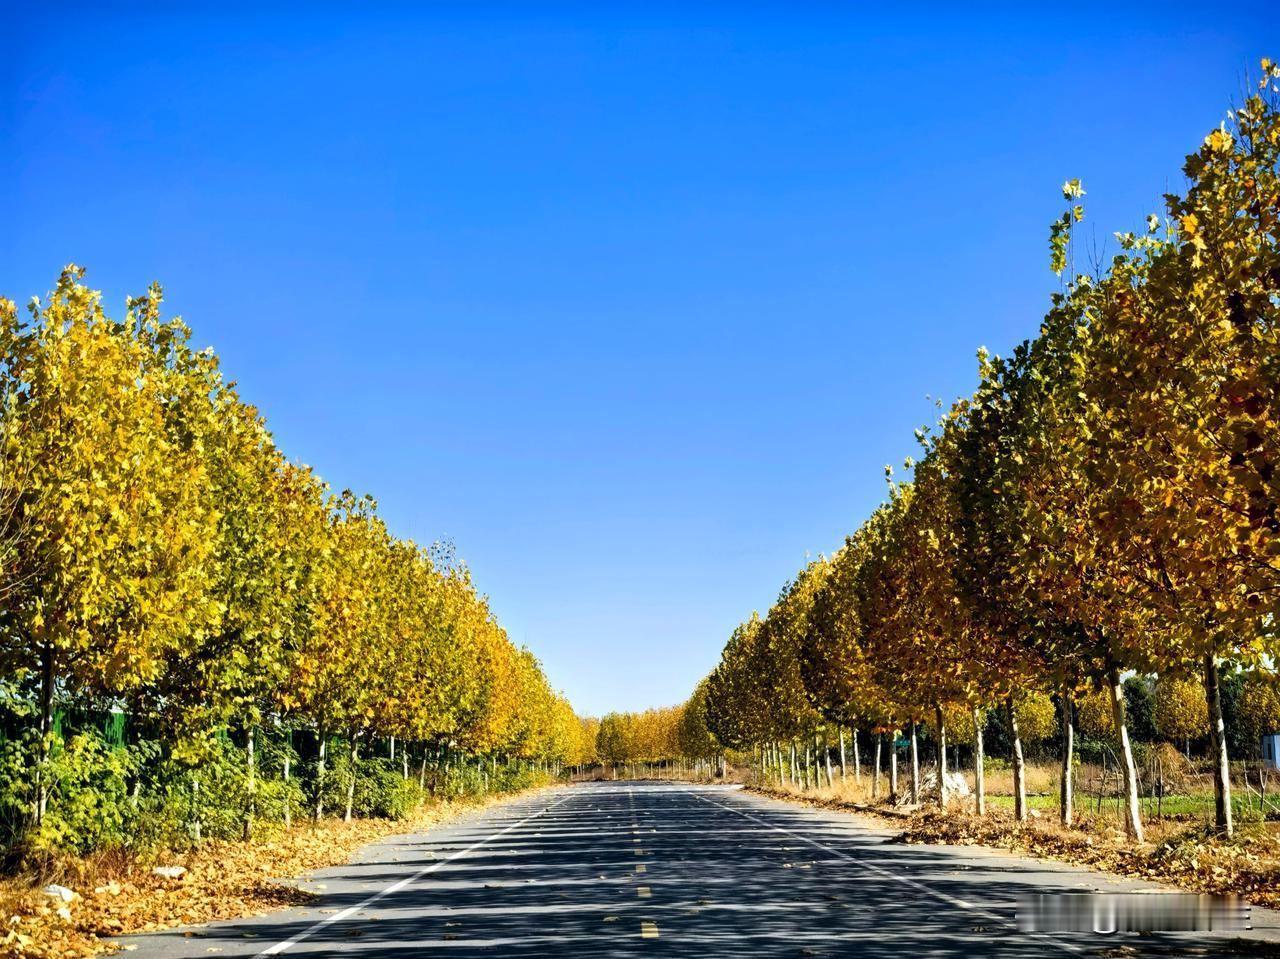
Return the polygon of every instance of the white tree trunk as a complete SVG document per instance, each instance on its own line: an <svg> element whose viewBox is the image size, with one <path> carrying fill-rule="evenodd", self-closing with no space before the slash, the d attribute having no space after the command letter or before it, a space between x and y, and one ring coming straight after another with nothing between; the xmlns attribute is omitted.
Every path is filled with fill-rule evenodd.
<svg viewBox="0 0 1280 959"><path fill-rule="evenodd" d="M251 841L253 835L256 798L255 739L255 729L251 726L247 729L246 748L247 770L247 786L246 797L247 803L243 825L242 838L245 843Z"/></svg>
<svg viewBox="0 0 1280 959"><path fill-rule="evenodd" d="M985 766L984 743L984 711L975 706L973 710L973 720L975 735L975 807L977 815L981 816L985 815Z"/></svg>
<svg viewBox="0 0 1280 959"><path fill-rule="evenodd" d="M1005 708L1012 750L1012 759L1015 799L1015 818L1020 822L1027 818L1025 766L1016 713L1012 695L1006 697Z"/></svg>
<svg viewBox="0 0 1280 959"><path fill-rule="evenodd" d="M1228 837L1232 836L1234 831L1231 803L1231 788L1229 772L1229 763L1217 668L1215 657L1211 654L1206 657L1203 665L1204 679L1214 763L1215 813L1215 825ZM1265 817L1265 806L1262 811Z"/></svg>
<svg viewBox="0 0 1280 959"><path fill-rule="evenodd" d="M322 728L319 732L316 799L315 812L315 818L317 822L323 817L324 809L324 792L326 769L327 741L326 733Z"/></svg>
<svg viewBox="0 0 1280 959"><path fill-rule="evenodd" d="M889 772L890 799L891 803L896 804L898 800L898 759L896 741L896 732L890 732L890 748L889 753L890 757Z"/></svg>
<svg viewBox="0 0 1280 959"><path fill-rule="evenodd" d="M52 756L55 717L54 702L57 679L55 659L56 651L51 640L42 644L41 663L41 691L39 764L36 774L36 800L33 819L35 826L40 826L46 814L51 788L51 771L49 767Z"/></svg>
<svg viewBox="0 0 1280 959"><path fill-rule="evenodd" d="M1073 704L1070 685L1064 685L1062 693L1062 727L1063 743L1062 766L1060 780L1060 820L1063 826L1072 826L1074 815L1073 778L1074 738Z"/></svg>
<svg viewBox="0 0 1280 959"><path fill-rule="evenodd" d="M1139 843L1145 841L1139 805L1137 774L1127 727L1125 699L1118 668L1113 661L1108 661L1108 686L1125 787L1126 829L1130 837Z"/></svg>
<svg viewBox="0 0 1280 959"><path fill-rule="evenodd" d="M283 818L286 828L290 828L292 824L291 815L291 804L289 800L290 766L290 757L288 751L288 744L286 744L286 751L283 758L283 781L285 785L283 804Z"/></svg>
<svg viewBox="0 0 1280 959"><path fill-rule="evenodd" d="M872 798L877 799L880 794L880 787L882 764L882 755L883 733L876 733L874 753L874 765L872 789Z"/></svg>
<svg viewBox="0 0 1280 959"><path fill-rule="evenodd" d="M200 787L199 777L193 774L192 779L193 812L192 833L194 843L199 844L202 839L202 824L200 810L200 801L199 797Z"/></svg>
<svg viewBox="0 0 1280 959"><path fill-rule="evenodd" d="M920 801L920 784L917 727L914 717L911 722L910 733L911 765L911 801L913 805L918 805Z"/></svg>
<svg viewBox="0 0 1280 959"><path fill-rule="evenodd" d="M347 786L346 805L344 815L344 822L352 821L356 779L358 772L358 739L354 733L351 738L350 759L351 763L350 778Z"/></svg>
<svg viewBox="0 0 1280 959"><path fill-rule="evenodd" d="M941 705L936 705L935 708L938 737L937 741L938 791L939 807L945 811L948 799L948 792L946 778L947 771L946 764L946 727Z"/></svg>

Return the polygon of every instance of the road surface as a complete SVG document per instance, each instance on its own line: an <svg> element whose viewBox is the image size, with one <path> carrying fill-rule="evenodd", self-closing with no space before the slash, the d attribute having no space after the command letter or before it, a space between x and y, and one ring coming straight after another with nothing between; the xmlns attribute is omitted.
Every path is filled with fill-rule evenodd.
<svg viewBox="0 0 1280 959"><path fill-rule="evenodd" d="M911 846L887 842L892 833L843 815L761 798L732 787L620 782L568 785L490 809L422 835L394 837L364 848L349 865L316 872L303 886L320 893L311 904L255 918L124 938L138 959L165 957L351 956L355 959L409 959L414 956L471 957L753 956L1008 957L1280 955L1280 913L1253 910L1254 931L1242 934L1056 935L1019 933L1014 923L1016 901L1023 893L1150 890L1161 888L1064 865L1013 857L979 847Z"/></svg>

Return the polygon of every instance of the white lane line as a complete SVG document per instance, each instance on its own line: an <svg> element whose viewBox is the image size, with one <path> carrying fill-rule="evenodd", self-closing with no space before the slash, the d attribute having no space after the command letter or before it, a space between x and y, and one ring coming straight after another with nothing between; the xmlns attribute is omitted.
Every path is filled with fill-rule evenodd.
<svg viewBox="0 0 1280 959"><path fill-rule="evenodd" d="M436 861L360 902L335 914L325 917L291 938L281 941L257 954L255 959L279 954L303 941L322 928L346 919L384 897L397 892L426 875L456 860L497 839L566 801L573 794L570 792L555 802L441 860Z"/></svg>
<svg viewBox="0 0 1280 959"><path fill-rule="evenodd" d="M696 792L690 794L710 804L732 812L782 834L793 837L825 851L838 858L852 863L862 868L906 885L943 902L987 919L1006 927L1016 929L1016 925L1007 919L923 883L848 854L802 834L783 828L742 810L707 798ZM1031 938L1041 938L1045 942L1067 952L1078 955L1086 953L1085 948L1066 943L1043 934L1027 933Z"/></svg>

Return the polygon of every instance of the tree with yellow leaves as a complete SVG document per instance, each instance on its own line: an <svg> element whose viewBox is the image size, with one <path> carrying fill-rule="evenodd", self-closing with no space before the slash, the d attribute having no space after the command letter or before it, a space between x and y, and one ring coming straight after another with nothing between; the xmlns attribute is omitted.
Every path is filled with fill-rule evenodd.
<svg viewBox="0 0 1280 959"><path fill-rule="evenodd" d="M202 455L174 412L188 388L173 356L185 348L189 331L178 321L159 321L159 290L130 302L125 322L114 322L103 313L99 295L82 285L83 269L68 266L47 303L32 302L29 321L20 320L12 301L0 300L0 386L6 406L5 475L22 478L16 497L16 521L22 533L12 554L4 606L3 657L5 672L34 676L39 705L40 766L48 760L57 697L85 692L124 694L156 680L168 653L217 617L209 589L210 557L218 516L208 491ZM44 815L49 789L40 781L32 813L37 824Z"/></svg>

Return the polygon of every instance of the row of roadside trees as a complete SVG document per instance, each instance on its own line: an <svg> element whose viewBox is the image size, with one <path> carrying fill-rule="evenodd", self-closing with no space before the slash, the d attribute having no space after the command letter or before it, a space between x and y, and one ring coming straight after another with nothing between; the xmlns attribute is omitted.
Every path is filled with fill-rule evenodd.
<svg viewBox="0 0 1280 959"><path fill-rule="evenodd" d="M689 701L677 706L653 708L640 712L615 712L607 714L598 721L595 740L595 761L610 767L643 766L678 764L681 768L723 770L723 749L706 726L705 687L699 687Z"/></svg>
<svg viewBox="0 0 1280 959"><path fill-rule="evenodd" d="M512 644L450 548L394 538L370 497L331 491L308 467L292 462L276 447L262 417L223 375L213 350L194 348L182 321L162 319L159 287L129 301L124 320L109 318L78 267L68 267L47 301L33 300L25 317L11 301L0 299L0 687L6 755L3 802L10 841L37 833L54 807L80 801L58 776L56 760L71 741L70 717L116 713L153 732L163 761L184 764L194 775L229 730L246 764L242 815L246 836L254 828L255 740L260 731L305 730L313 743L313 813L323 815L330 750L340 743L354 771L361 749L388 739L408 778L411 752L423 781L428 761L490 755L546 765L575 761L588 745L569 704L552 690L533 654ZM148 770L130 771L135 802ZM346 816L357 786L354 772L347 786Z"/></svg>
<svg viewBox="0 0 1280 959"><path fill-rule="evenodd" d="M948 716L971 716L976 737L977 808L983 810L982 729L988 708L1001 709L1012 745L1017 816L1027 815L1018 720L1020 702L1051 695L1059 709L1063 743L1062 816L1069 824L1074 706L1080 698L1104 698L1123 770L1127 830L1137 841L1144 837L1122 679L1131 672L1199 686L1210 733L1217 825L1232 831L1231 782L1220 686L1224 675L1245 674L1258 702L1274 701L1280 582L1280 124L1276 93L1280 67L1264 60L1260 89L1208 136L1183 167L1188 183L1140 233L1117 234L1117 255L1085 272L1073 268L1084 192L1076 180L1063 185L1066 209L1050 230L1052 268L1064 281L1036 335L1004 358L979 352L979 387L917 436L923 451L904 482L889 477L889 497L833 556L807 564L764 617L754 616L735 631L705 686L710 730L726 744L758 748L836 726L910 730L929 717L945 750Z"/></svg>

